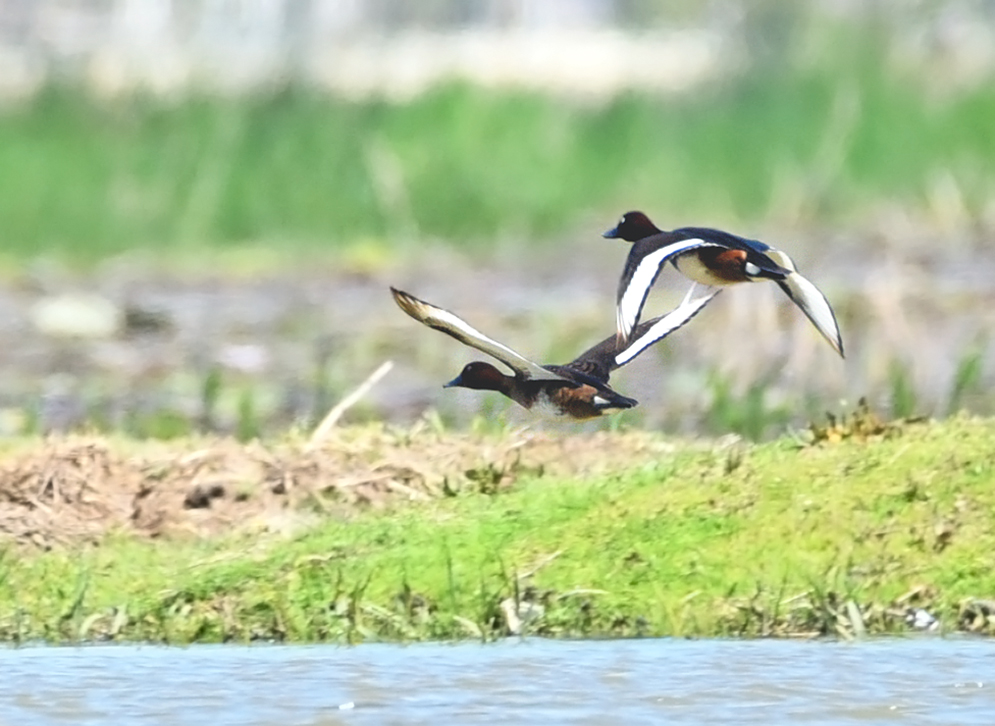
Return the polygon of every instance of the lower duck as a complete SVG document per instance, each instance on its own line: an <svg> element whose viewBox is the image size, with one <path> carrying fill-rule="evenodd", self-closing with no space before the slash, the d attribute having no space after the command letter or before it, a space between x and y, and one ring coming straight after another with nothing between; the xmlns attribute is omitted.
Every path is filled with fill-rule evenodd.
<svg viewBox="0 0 995 726"><path fill-rule="evenodd" d="M468 363L458 376L444 386L493 391L501 393L525 408L543 414L584 420L637 406L637 400L619 394L608 386L609 373L632 360L651 345L663 339L692 319L718 292L694 301L687 301L672 312L641 324L634 331L631 344L620 346L613 334L565 365L540 365L481 333L453 313L391 287L394 300L405 313L422 323L492 356L509 367L513 375L503 373L490 363L479 361Z"/></svg>

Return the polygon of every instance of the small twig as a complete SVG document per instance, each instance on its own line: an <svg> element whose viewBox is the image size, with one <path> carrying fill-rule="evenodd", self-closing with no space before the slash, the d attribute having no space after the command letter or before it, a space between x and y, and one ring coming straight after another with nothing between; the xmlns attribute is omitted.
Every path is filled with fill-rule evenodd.
<svg viewBox="0 0 995 726"><path fill-rule="evenodd" d="M561 600L576 596L589 595L606 595L610 594L609 591L600 589L586 588L577 588L565 592L557 594L557 599Z"/></svg>
<svg viewBox="0 0 995 726"><path fill-rule="evenodd" d="M393 368L393 361L386 361L378 368L361 384L331 409L312 434L308 447L313 448L323 441L344 413L364 396L382 378Z"/></svg>
<svg viewBox="0 0 995 726"><path fill-rule="evenodd" d="M519 581L532 577L534 575L540 570L552 562L561 555L564 553L561 549L541 558L538 562L535 563L531 569L525 572L516 574Z"/></svg>

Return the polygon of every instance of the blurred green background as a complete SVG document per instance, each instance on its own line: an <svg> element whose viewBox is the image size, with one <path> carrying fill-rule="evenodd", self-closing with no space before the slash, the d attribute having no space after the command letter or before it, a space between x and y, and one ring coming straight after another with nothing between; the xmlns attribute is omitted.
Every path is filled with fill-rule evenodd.
<svg viewBox="0 0 995 726"><path fill-rule="evenodd" d="M709 225L767 240L793 255L837 308L850 358L838 362L777 291L729 290L703 317L619 376L618 387L644 404L623 422L681 431L771 436L867 395L877 407L902 415L969 408L990 413L993 245L995 212L995 12L989 3L654 2L647 0L530 4L507 2L287 2L220 11L209 3L46 3L0 10L7 67L0 118L0 220L9 354L3 364L6 431L97 426L161 436L207 427L250 435L310 423L387 357L400 369L350 417L408 421L435 407L446 424L465 425L476 413L500 410L514 423L526 420L497 400L436 390L472 355L451 341L402 317L385 294L387 284L405 285L538 360L566 360L611 330L613 292L625 253L598 238L624 210L643 208L662 226ZM77 319L93 312L82 292L107 302L111 321L93 335ZM52 325L37 306L51 300L64 303L70 323ZM687 284L676 276L660 282L678 298ZM650 299L664 310L665 289Z"/></svg>
<svg viewBox="0 0 995 726"><path fill-rule="evenodd" d="M981 221L988 214L995 174L995 85L988 79L959 88L924 77L933 61L899 63L885 24L865 18L826 19L812 6L808 15L792 14L788 39L761 45L764 52L745 56L715 78L678 93L664 94L630 89L596 100L512 87L486 88L458 79L428 88L411 99L346 99L292 77L226 98L193 86L181 96L158 97L141 88L112 98L96 98L78 83L55 83L5 107L0 122L0 218L7 254L33 255L44 249L87 262L140 246L162 251L182 246L290 243L301 246L342 247L373 238L400 245L404 231L462 246L481 245L509 232L547 243L595 211L607 222L629 207L647 206L664 219L710 218L742 225L770 220L822 224L855 224L885 203L929 210L938 185L952 185L962 198L967 221Z"/></svg>

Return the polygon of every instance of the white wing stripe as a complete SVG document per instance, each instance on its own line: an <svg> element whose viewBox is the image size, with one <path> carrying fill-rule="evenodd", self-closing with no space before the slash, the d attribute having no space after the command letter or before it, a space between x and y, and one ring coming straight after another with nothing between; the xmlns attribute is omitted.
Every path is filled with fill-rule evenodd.
<svg viewBox="0 0 995 726"><path fill-rule="evenodd" d="M650 346L678 329L687 323L721 291L717 291L692 302L684 302L677 308L664 316L614 358L617 366L624 365L633 359Z"/></svg>
<svg viewBox="0 0 995 726"><path fill-rule="evenodd" d="M662 267L671 257L696 248L720 246L695 238L677 242L654 251L640 260L619 300L617 310L617 330L624 338L628 338L636 324L647 295Z"/></svg>

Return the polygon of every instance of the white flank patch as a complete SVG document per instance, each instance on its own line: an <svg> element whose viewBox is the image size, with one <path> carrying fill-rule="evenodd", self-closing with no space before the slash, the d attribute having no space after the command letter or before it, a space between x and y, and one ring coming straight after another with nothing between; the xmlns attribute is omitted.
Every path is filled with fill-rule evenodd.
<svg viewBox="0 0 995 726"><path fill-rule="evenodd" d="M664 316L652 326L649 330L634 341L625 349L615 357L615 365L622 366L629 362L651 345L667 336L687 323L721 291L717 291L695 301L682 303L679 307Z"/></svg>
<svg viewBox="0 0 995 726"><path fill-rule="evenodd" d="M697 248L719 246L695 238L677 242L661 248L643 257L638 264L622 294L619 298L617 308L617 331L624 339L628 338L637 322L643 305L650 289L662 267L671 257Z"/></svg>

